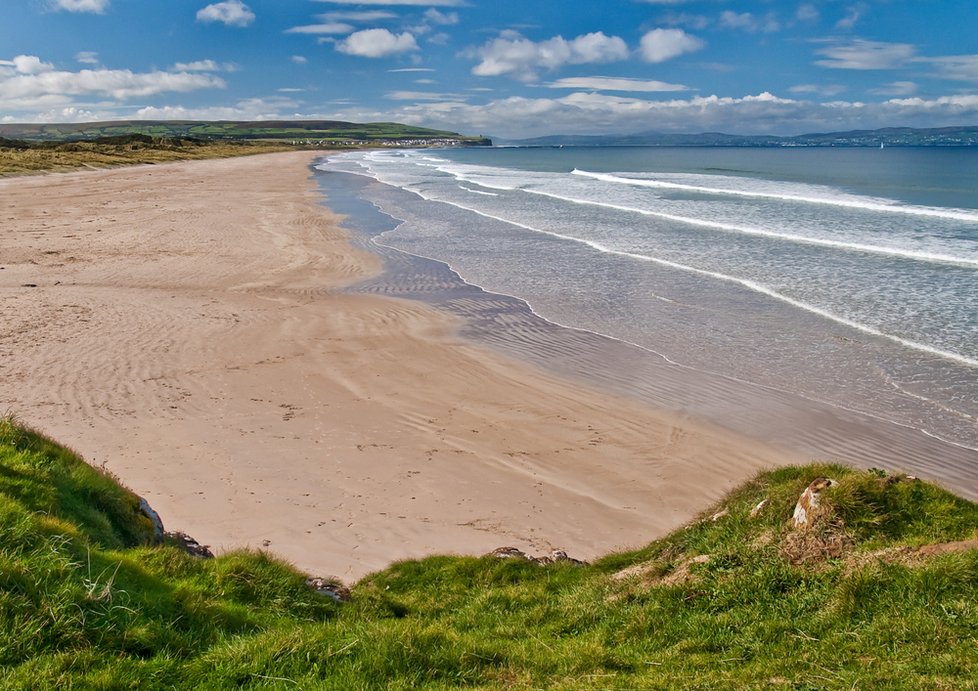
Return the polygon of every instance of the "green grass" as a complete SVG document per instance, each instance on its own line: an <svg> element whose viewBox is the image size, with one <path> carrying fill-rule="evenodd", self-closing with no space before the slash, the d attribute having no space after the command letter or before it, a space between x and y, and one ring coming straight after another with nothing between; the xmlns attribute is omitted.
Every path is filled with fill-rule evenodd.
<svg viewBox="0 0 978 691"><path fill-rule="evenodd" d="M195 560L169 545L151 546L151 525L138 514L136 499L113 480L55 444L8 421L0 422L0 684L5 688L459 688L760 688L778 684L793 688L974 688L978 673L978 552L962 551L924 558L911 547L978 537L978 507L930 484L911 480L895 481L840 466L786 468L758 476L704 514L728 511L716 521L700 520L638 551L611 555L587 567L484 558L442 557L398 563L355 584L350 602L337 604L304 588L304 575L264 553L236 552L211 560ZM789 519L798 493L818 476L832 476L839 484L823 493L826 516L799 541ZM836 556L826 558L820 546L842 545ZM759 517L748 515L763 498L769 501Z"/></svg>

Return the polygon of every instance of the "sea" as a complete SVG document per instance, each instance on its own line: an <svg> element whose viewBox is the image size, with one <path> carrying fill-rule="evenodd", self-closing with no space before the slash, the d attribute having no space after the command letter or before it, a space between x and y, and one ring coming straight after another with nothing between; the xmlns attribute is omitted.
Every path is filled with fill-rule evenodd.
<svg viewBox="0 0 978 691"><path fill-rule="evenodd" d="M502 147L484 148L355 151L330 155L315 166L329 206L349 216L363 243L386 256L389 278L360 287L429 300L468 319L471 336L530 359L561 374L589 378L598 385L800 449L811 456L878 458L894 452L858 439L863 431L813 432L825 420L862 420L897 446L908 433L938 442L899 459L907 467L920 452L947 457L957 483L969 481L978 489L978 151L972 148L779 148ZM772 430L796 426L790 440Z"/></svg>

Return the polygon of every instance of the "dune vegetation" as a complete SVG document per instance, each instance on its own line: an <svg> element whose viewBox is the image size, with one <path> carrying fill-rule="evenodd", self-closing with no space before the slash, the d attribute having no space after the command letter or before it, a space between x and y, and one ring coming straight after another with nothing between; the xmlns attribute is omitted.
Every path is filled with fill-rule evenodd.
<svg viewBox="0 0 978 691"><path fill-rule="evenodd" d="M53 142L30 142L0 138L0 176L58 172L87 168L105 168L137 164L152 164L172 161L227 157L290 150L296 148L285 143L262 141L210 141L176 138L164 138L135 134L87 141Z"/></svg>
<svg viewBox="0 0 978 691"><path fill-rule="evenodd" d="M8 419L0 421L0 685L4 688L459 688L693 688L789 686L795 688L968 688L978 677L978 506L916 478L826 465L785 468L762 474L735 491L688 526L635 552L612 554L588 566L561 559L545 564L523 558L441 556L398 563L328 597L307 586L307 576L265 552L237 551L209 559L189 555L170 537L159 542L135 495L67 449ZM800 492L820 476L837 481L822 492L813 524L799 529L791 516Z"/></svg>

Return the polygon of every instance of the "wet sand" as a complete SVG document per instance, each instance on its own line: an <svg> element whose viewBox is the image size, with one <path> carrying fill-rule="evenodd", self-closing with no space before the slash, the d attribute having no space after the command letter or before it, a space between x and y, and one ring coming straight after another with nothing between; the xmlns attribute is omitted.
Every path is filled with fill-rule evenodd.
<svg viewBox="0 0 978 691"><path fill-rule="evenodd" d="M418 301L348 289L381 273L378 256L352 247L336 216L323 206L309 172L310 152L0 180L0 412L8 412L78 450L92 465L103 465L153 504L170 530L183 530L219 551L243 547L266 548L311 573L352 580L399 559L442 553L480 554L506 544L537 554L558 547L581 559L644 544L686 521L759 469L808 460L806 453L728 429L681 411L664 409L577 383L462 337L464 319Z"/></svg>

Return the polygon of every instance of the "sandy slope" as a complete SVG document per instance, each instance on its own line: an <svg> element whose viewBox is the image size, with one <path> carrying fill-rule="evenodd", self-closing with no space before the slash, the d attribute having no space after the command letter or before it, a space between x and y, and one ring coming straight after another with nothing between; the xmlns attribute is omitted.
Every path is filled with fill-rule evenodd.
<svg viewBox="0 0 978 691"><path fill-rule="evenodd" d="M350 249L332 213L318 205L305 152L0 181L0 409L12 413L74 447L95 465L103 464L154 505L170 529L184 530L217 549L264 546L310 572L351 580L400 558L443 552L479 554L509 544L537 553L558 547L585 559L618 547L637 546L676 526L759 468L799 459L713 426L612 398L547 376L459 340L452 320L419 303L336 292L336 288L381 269L373 256Z"/></svg>

